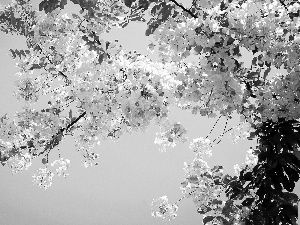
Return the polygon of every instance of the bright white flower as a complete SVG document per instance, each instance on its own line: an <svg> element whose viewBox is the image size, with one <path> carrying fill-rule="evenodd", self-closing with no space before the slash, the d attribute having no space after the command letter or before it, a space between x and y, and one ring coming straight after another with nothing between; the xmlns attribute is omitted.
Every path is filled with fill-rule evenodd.
<svg viewBox="0 0 300 225"><path fill-rule="evenodd" d="M162 132L156 133L156 135L155 142L153 143L161 145L160 151L163 152L165 151L167 146L175 147L178 142L180 142L184 143L187 139L184 135L188 132L187 131L180 123L171 123L168 121L166 121L166 122L162 124L161 131Z"/></svg>
<svg viewBox="0 0 300 225"><path fill-rule="evenodd" d="M204 154L207 154L208 156L212 156L211 150L210 147L210 143L211 143L209 139L205 139L201 137L200 138L194 139L193 140L190 144L189 148L194 152L197 156L198 157L202 158Z"/></svg>
<svg viewBox="0 0 300 225"><path fill-rule="evenodd" d="M233 143L237 144L238 143L240 139L244 139L248 137L249 137L251 131L252 133L254 130L250 125L249 123L244 123L240 125L234 127L230 133L230 137L233 139Z"/></svg>
<svg viewBox="0 0 300 225"><path fill-rule="evenodd" d="M70 174L66 174L65 171L71 166L70 164L70 160L61 158L62 159L56 160L52 163L51 162L51 166L53 166L58 165L58 169L56 169L57 175L65 178Z"/></svg>
<svg viewBox="0 0 300 225"><path fill-rule="evenodd" d="M52 172L45 167L44 169L40 168L36 171L36 173L32 176L33 178L33 183L38 185L40 187L44 187L42 188L46 189L52 185L52 179L54 175Z"/></svg>
<svg viewBox="0 0 300 225"><path fill-rule="evenodd" d="M23 78L18 79L20 80L15 81L15 85L17 86L18 90L13 94L19 99L23 98L27 101L31 101L34 102L38 101L40 88L40 83L36 80L30 77L27 77Z"/></svg>
<svg viewBox="0 0 300 225"><path fill-rule="evenodd" d="M238 164L236 164L232 167L234 167L235 174L238 176L239 176L242 169Z"/></svg>
<svg viewBox="0 0 300 225"><path fill-rule="evenodd" d="M288 11L290 12L297 13L297 12L300 8L300 4L298 3L294 3L296 4L290 4L292 5L288 6Z"/></svg>
<svg viewBox="0 0 300 225"><path fill-rule="evenodd" d="M26 154L18 155L14 156L14 157L9 159L7 163L8 163L9 167L11 167L13 175L14 174L16 174L18 172L22 172L23 170L27 170L31 165L32 164L31 159L31 155L28 153L24 153Z"/></svg>
<svg viewBox="0 0 300 225"><path fill-rule="evenodd" d="M192 175L200 176L205 173L208 172L209 172L209 167L207 163L207 162L200 158L195 158L192 163L188 164L186 162L184 163L185 167L184 170L188 176L194 176Z"/></svg>
<svg viewBox="0 0 300 225"><path fill-rule="evenodd" d="M241 171L244 169L247 171L250 171L257 165L258 161L258 156L254 154L253 149L251 146L250 148L247 152L245 163L243 163L240 167L238 164L234 165L234 170L236 175L239 176Z"/></svg>
<svg viewBox="0 0 300 225"><path fill-rule="evenodd" d="M258 160L258 156L253 153L253 148L250 147L250 148L247 152L245 164L250 168L256 167L254 166L257 164Z"/></svg>
<svg viewBox="0 0 300 225"><path fill-rule="evenodd" d="M90 152L88 149L80 148L80 150L84 158L84 159L81 160L84 167L87 168L94 165L98 166L99 164L99 162L95 160L100 157L99 154L93 153L95 152Z"/></svg>
<svg viewBox="0 0 300 225"><path fill-rule="evenodd" d="M223 225L223 221L221 220L216 219L218 218L214 218L214 219L207 223L205 224L208 225Z"/></svg>
<svg viewBox="0 0 300 225"><path fill-rule="evenodd" d="M169 205L167 196L163 196L155 200L153 199L151 206L152 206L152 211L151 215L154 217L158 217L164 220L169 220L174 219L177 215L176 213L178 209L178 206L175 204L170 204Z"/></svg>

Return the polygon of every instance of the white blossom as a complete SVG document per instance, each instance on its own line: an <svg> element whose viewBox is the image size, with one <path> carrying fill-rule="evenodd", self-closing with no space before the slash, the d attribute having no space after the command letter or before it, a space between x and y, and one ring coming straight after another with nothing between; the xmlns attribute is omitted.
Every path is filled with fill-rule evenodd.
<svg viewBox="0 0 300 225"><path fill-rule="evenodd" d="M37 185L42 188L46 189L52 185L52 179L54 175L51 171L47 169L47 167L43 168L39 168L36 172L32 177L33 177L33 183Z"/></svg>
<svg viewBox="0 0 300 225"><path fill-rule="evenodd" d="M65 178L70 174L66 174L65 171L71 166L70 164L70 160L61 158L59 160L55 160L55 161L51 163L51 166L53 166L57 165L58 167L58 169L56 169L57 175Z"/></svg>
<svg viewBox="0 0 300 225"><path fill-rule="evenodd" d="M164 220L169 220L169 221L175 218L177 215L176 213L178 209L178 206L175 204L170 204L169 205L167 196L163 196L159 198L154 200L154 198L151 205L152 207L152 211L151 215L154 217L156 217L160 218Z"/></svg>

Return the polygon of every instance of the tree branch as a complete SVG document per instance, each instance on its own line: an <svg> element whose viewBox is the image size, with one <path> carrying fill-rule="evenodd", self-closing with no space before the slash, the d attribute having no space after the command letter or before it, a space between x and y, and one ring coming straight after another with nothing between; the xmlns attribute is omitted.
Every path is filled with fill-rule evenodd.
<svg viewBox="0 0 300 225"><path fill-rule="evenodd" d="M282 1L284 0L279 0L279 1L284 7L288 12L288 9L284 2Z"/></svg>
<svg viewBox="0 0 300 225"><path fill-rule="evenodd" d="M83 117L86 115L86 111L84 112L72 122L65 128L64 127L61 131L62 133L65 129L66 131L76 123Z"/></svg>
<svg viewBox="0 0 300 225"><path fill-rule="evenodd" d="M51 140L47 143L45 148L44 151L41 152L37 154L33 154L33 156L39 156L43 154L47 151L52 149L56 146L58 145L62 138L64 130L65 131L66 131L76 123L83 117L86 115L86 111L85 111L78 117L66 127L62 129L59 130L56 135L53 136Z"/></svg>
<svg viewBox="0 0 300 225"><path fill-rule="evenodd" d="M175 1L177 0L169 0L172 2L177 6L181 8L182 10L186 12L194 18L197 19L198 17L189 10L187 9L183 6L177 2Z"/></svg>

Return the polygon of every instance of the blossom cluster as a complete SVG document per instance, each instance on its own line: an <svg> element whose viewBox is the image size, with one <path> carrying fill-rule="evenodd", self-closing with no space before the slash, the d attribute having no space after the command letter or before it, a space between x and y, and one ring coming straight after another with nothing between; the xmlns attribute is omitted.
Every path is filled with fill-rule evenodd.
<svg viewBox="0 0 300 225"><path fill-rule="evenodd" d="M211 149L211 143L209 139L205 139L201 137L200 138L194 139L193 140L190 144L189 148L196 154L197 158L202 158L204 154L207 154L208 156L212 156Z"/></svg>
<svg viewBox="0 0 300 225"><path fill-rule="evenodd" d="M169 221L175 218L177 215L176 213L178 209L178 206L175 204L170 204L169 205L167 196L163 196L159 198L154 200L153 200L151 205L152 207L152 214L150 214L154 217L160 218L164 220L169 220Z"/></svg>
<svg viewBox="0 0 300 225"><path fill-rule="evenodd" d="M233 143L239 143L240 140L243 139L247 138L251 135L249 134L255 130L251 127L250 123L245 122L243 123L238 125L234 127L233 128L230 133L230 137L232 138Z"/></svg>
<svg viewBox="0 0 300 225"><path fill-rule="evenodd" d="M166 148L170 146L173 147L175 147L177 142L183 142L187 141L187 137L184 135L188 132L187 131L180 123L176 122L172 123L168 121L164 122L166 123L161 124L161 132L156 133L156 137L154 143L160 145L160 151L162 152L166 151Z"/></svg>
<svg viewBox="0 0 300 225"><path fill-rule="evenodd" d="M20 154L18 154L13 157L9 158L7 164L11 169L13 174L15 174L19 172L21 172L28 169L32 164L32 158L30 154L28 153Z"/></svg>
<svg viewBox="0 0 300 225"><path fill-rule="evenodd" d="M59 169L56 169L57 174L58 176L66 178L69 174L66 174L65 172L70 166L70 160L61 158L59 160L55 160L55 161L51 163L51 166L56 166L57 164L58 168Z"/></svg>
<svg viewBox="0 0 300 225"><path fill-rule="evenodd" d="M39 168L33 176L33 184L35 184L42 188L46 189L52 185L52 179L54 175L52 172L45 167L46 168Z"/></svg>

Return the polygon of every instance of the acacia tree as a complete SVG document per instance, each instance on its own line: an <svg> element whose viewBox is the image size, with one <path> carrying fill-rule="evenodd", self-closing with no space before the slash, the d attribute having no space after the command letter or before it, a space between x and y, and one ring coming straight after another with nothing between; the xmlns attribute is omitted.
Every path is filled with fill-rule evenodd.
<svg viewBox="0 0 300 225"><path fill-rule="evenodd" d="M81 7L81 11L71 17L60 13L68 0L41 1L37 10L32 7L30 0L17 0L0 11L1 31L8 33L26 36L27 50L10 50L19 68L16 97L25 100L24 111L16 114L14 121L9 123L6 115L1 118L1 141L0 158L2 165L9 165L14 173L29 168L32 158L41 157L45 167L38 170L33 181L46 189L51 185L53 174L48 168L48 154L56 148L66 135L73 135L77 149L84 157L83 163L87 167L96 164L95 160L99 155L89 151L102 140L119 138L123 132L144 131L153 118L160 127L155 142L161 145L161 151L187 140L186 131L179 122L169 121L168 114L170 105L210 118L223 116L230 119L233 112L240 114L241 122L237 127L224 130L220 137L232 130L236 138L257 139L257 147L249 149L245 164L235 167L237 175L233 177L223 174L222 166L209 167L203 158L203 154L211 154L210 150L220 139L210 141L208 137L195 139L189 145L195 156L193 162L185 165L186 179L180 184L184 197L171 205L165 195L152 202L153 216L168 219L174 218L180 201L184 198L192 198L200 214L205 214L203 224L296 224L299 198L293 191L300 174L300 129L299 125L300 71L299 61L300 57L300 5L296 1L276 0L193 0L192 6L188 8L174 0L69 0ZM114 27L123 28L132 21L146 22L148 27L144 34L154 36L155 42L149 44L149 51L159 51L159 61L155 62L136 52L128 52L116 43L103 40L100 36ZM60 157L51 163L59 176L67 176L66 171L71 161ZM33 107L41 95L51 94L53 101L48 102L48 108L38 111ZM239 59L243 47L254 54L251 68L247 68ZM272 78L268 76L272 68L282 67L288 71L286 75L278 74ZM192 53L199 57L199 63L186 63L185 59ZM77 110L65 113L71 103L75 103ZM56 78L62 84L53 90L53 82ZM227 198L224 202L220 196L225 192ZM145 13L150 14L150 20L146 20ZM40 72L36 77L35 70Z"/></svg>

